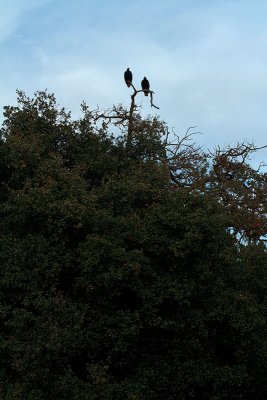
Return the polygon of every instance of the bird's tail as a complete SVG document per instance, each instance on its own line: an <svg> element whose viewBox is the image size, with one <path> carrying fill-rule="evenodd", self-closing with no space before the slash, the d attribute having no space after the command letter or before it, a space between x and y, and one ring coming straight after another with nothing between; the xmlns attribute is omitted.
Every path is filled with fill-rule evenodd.
<svg viewBox="0 0 267 400"><path fill-rule="evenodd" d="M148 96L148 94L149 92L145 90L144 91L144 95L147 96Z"/></svg>
<svg viewBox="0 0 267 400"><path fill-rule="evenodd" d="M130 87L131 85L131 83L130 82L126 82L127 86Z"/></svg>

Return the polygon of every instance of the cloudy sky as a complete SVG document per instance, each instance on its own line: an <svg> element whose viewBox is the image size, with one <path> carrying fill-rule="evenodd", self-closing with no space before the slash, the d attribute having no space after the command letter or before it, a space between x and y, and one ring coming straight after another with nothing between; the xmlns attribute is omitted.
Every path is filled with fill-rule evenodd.
<svg viewBox="0 0 267 400"><path fill-rule="evenodd" d="M142 115L157 114L181 135L190 126L197 125L197 129L205 133L198 138L200 144L212 147L244 140L252 141L259 146L267 144L267 0L78 0L0 0L0 107L16 103L16 88L23 90L31 97L35 91L46 89L55 94L60 105L72 111L74 117L80 116L80 104L84 99L91 108L98 106L104 108L120 103L128 107L130 91L123 82L123 72L128 66L133 71L134 82L138 88L144 75L148 78L155 93L154 102L160 107L160 111L150 107L148 99L141 94L138 99L142 107ZM260 154L267 162L267 149Z"/></svg>

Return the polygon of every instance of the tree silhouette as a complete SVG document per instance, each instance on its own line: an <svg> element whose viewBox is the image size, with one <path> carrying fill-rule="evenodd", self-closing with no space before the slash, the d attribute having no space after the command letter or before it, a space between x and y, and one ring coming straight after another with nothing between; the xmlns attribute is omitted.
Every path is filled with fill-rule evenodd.
<svg viewBox="0 0 267 400"><path fill-rule="evenodd" d="M241 142L234 146L223 149L218 147L212 151L204 151L197 146L193 139L198 132L192 130L197 127L190 127L184 135L179 136L174 131L170 132L167 126L155 117L149 129L159 129L164 145L164 155L159 159L169 170L170 178L173 184L173 189L186 188L191 191L197 191L217 200L228 210L229 218L229 229L238 241L249 242L265 241L267 237L266 201L267 189L266 174L260 172L264 164L260 164L258 170L253 169L249 163L250 158L255 152L267 146L258 147L251 143ZM140 133L140 124L144 128L146 121L141 122L138 107L135 101L138 94L143 93L143 89L136 89L132 82L127 85L135 91L131 95L131 100L129 110L125 109L121 106L114 106L111 110L107 110L103 113L98 109L93 112L94 122L102 119L109 123L113 122L115 126L127 129L126 147L129 151L134 137ZM151 107L160 108L153 104L153 91L149 90Z"/></svg>
<svg viewBox="0 0 267 400"><path fill-rule="evenodd" d="M246 160L257 149L253 145L239 144L235 147L205 152L195 144L193 126L181 137L174 135L158 117L142 118L134 104L132 112L119 105L104 113L99 109L91 111L84 102L82 118L73 121L70 114L57 106L55 96L45 92L37 92L32 99L19 91L18 106L5 106L0 145L0 356L0 398L4 400L83 400L226 399L265 400L267 389L267 295L267 251L259 237L266 232L266 174L251 168ZM113 137L112 128L120 127L121 134Z"/></svg>

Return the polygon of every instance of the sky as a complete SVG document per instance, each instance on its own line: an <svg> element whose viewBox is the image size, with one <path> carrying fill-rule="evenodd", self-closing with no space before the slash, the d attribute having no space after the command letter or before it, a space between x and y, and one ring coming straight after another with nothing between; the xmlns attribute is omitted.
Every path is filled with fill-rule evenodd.
<svg viewBox="0 0 267 400"><path fill-rule="evenodd" d="M72 112L74 118L81 116L80 103L85 100L92 110L98 106L103 109L119 104L129 107L131 90L124 84L123 73L128 66L133 73L133 83L138 89L143 76L147 77L154 92L154 102L160 109L151 108L148 98L141 93L137 99L142 108L141 115L159 115L178 135L183 135L189 126L197 126L196 130L203 132L195 138L201 146L213 148L217 145L234 145L238 142L247 141L259 146L267 144L267 27L267 0L85 0L0 0L0 122L4 105L16 105L16 89L23 90L31 98L36 91L45 89L55 94L59 105ZM255 160L267 160L267 148L259 152Z"/></svg>

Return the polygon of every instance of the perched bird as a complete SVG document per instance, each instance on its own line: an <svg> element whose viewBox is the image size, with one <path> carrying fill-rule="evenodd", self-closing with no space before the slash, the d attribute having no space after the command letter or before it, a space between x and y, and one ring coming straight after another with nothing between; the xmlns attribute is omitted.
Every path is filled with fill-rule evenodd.
<svg viewBox="0 0 267 400"><path fill-rule="evenodd" d="M125 83L126 83L128 87L130 87L132 83L132 77L133 79L132 73L128 67L127 69L124 73L124 75Z"/></svg>
<svg viewBox="0 0 267 400"><path fill-rule="evenodd" d="M143 91L144 91L145 96L148 96L150 86L149 82L145 76L144 78L141 82L141 86Z"/></svg>

